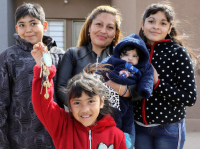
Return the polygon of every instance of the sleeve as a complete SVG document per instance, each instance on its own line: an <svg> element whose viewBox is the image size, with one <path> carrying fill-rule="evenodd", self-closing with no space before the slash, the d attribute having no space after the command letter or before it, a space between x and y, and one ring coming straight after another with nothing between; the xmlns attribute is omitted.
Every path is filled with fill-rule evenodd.
<svg viewBox="0 0 200 149"><path fill-rule="evenodd" d="M154 74L154 70L151 64L149 63L148 62L148 66L144 74L143 73L141 79L140 79L138 84L137 87L139 95L146 99L150 97L153 91L154 77L153 72Z"/></svg>
<svg viewBox="0 0 200 149"><path fill-rule="evenodd" d="M63 56L62 60L61 61L61 62L58 67L57 78L57 86L56 90L58 91L56 91L57 97L59 99L57 99L60 104L68 105L67 104L66 93L65 93L62 91L64 87L66 87L68 80L72 77L73 73L73 69L75 66L73 59L74 59L73 57L72 50L70 49L68 49Z"/></svg>
<svg viewBox="0 0 200 149"><path fill-rule="evenodd" d="M124 133L121 141L122 142L118 142L120 143L114 148L119 149L127 149L126 143L126 139Z"/></svg>
<svg viewBox="0 0 200 149"><path fill-rule="evenodd" d="M8 68L6 60L7 59L5 55L2 52L0 55L0 141L1 147L6 148L11 148L10 145L8 138L7 139L8 133L8 126L7 122L8 114L8 106L10 105L11 95L11 81L10 83Z"/></svg>
<svg viewBox="0 0 200 149"><path fill-rule="evenodd" d="M60 108L58 104L53 101L54 88L53 81L52 79L56 72L56 68L53 64L49 69L50 73L49 77L49 81L51 85L51 87L47 89L48 95L49 93L49 97L48 99L44 98L44 94L46 93L46 88L44 87L43 86L42 93L43 94L40 94L41 88L41 84L42 78L39 77L40 71L40 69L38 65L37 64L34 68L34 75L32 87L32 99L33 107L37 116L45 127L51 136L53 140L57 139L61 136L64 131L61 129L66 128L67 124L67 114L68 116L70 115L63 110L65 109Z"/></svg>
<svg viewBox="0 0 200 149"><path fill-rule="evenodd" d="M157 92L162 96L171 102L177 104L187 106L192 106L195 104L197 96L196 84L195 79L193 65L189 55L186 49L181 47L175 52L176 60L172 65L176 65L175 66L176 69L174 73L175 75L174 82L173 86L168 83L163 81L161 77L160 80L160 81L156 89L155 88L155 92Z"/></svg>
<svg viewBox="0 0 200 149"><path fill-rule="evenodd" d="M131 135L132 129L133 124L134 120L133 105L133 103L129 103L131 104L128 106L128 108L126 112L122 117L122 125L121 129L122 131L127 133Z"/></svg>
<svg viewBox="0 0 200 149"><path fill-rule="evenodd" d="M132 101L137 101L143 99L143 97L138 94L137 89L137 84L132 84L134 85L127 85L128 88L131 95Z"/></svg>

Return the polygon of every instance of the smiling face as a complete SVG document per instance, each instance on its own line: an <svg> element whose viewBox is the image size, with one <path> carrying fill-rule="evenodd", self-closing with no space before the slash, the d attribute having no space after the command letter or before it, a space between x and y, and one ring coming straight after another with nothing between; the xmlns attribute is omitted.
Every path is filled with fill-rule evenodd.
<svg viewBox="0 0 200 149"><path fill-rule="evenodd" d="M126 61L133 65L137 65L139 60L139 57L137 53L136 49L134 49L129 51L128 51L120 57L121 59Z"/></svg>
<svg viewBox="0 0 200 149"><path fill-rule="evenodd" d="M18 21L16 26L16 30L19 36L23 39L29 42L34 45L35 44L39 42L42 42L43 34L43 33L47 31L47 22L44 22L42 25L41 21L35 18L28 15L24 16L26 17L21 17Z"/></svg>
<svg viewBox="0 0 200 149"><path fill-rule="evenodd" d="M147 42L151 44L152 46L155 42L159 41L164 40L168 33L169 34L171 31L171 27L170 22L168 22L164 12L160 11L159 11L155 14L151 14L147 19L146 17L145 22L143 22L142 28L143 32L147 39Z"/></svg>
<svg viewBox="0 0 200 149"><path fill-rule="evenodd" d="M92 97L88 96L85 92L82 92L81 97L77 98L74 98L70 100L71 111L75 119L84 125L85 127L93 125L96 121L99 114L101 108L103 108L104 100L104 96L100 101L100 96L98 95L96 95Z"/></svg>
<svg viewBox="0 0 200 149"><path fill-rule="evenodd" d="M109 13L101 13L97 15L95 19L93 19L92 23L89 28L90 37L93 48L93 49L97 48L98 50L99 48L103 49L105 48L112 43L112 42L115 37L116 29L115 16Z"/></svg>

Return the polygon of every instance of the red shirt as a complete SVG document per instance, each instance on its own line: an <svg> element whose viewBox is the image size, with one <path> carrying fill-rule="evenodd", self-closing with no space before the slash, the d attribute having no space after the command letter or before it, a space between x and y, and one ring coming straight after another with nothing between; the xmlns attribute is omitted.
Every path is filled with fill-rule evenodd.
<svg viewBox="0 0 200 149"><path fill-rule="evenodd" d="M34 76L32 90L32 101L34 109L38 117L48 131L52 138L55 146L58 149L97 149L114 145L114 149L126 149L125 137L122 131L117 128L114 119L109 115L105 116L90 127L84 127L81 123L74 119L72 115L68 113L63 109L58 106L53 100L54 89L53 85L53 81L52 79L56 72L56 68L53 64L49 69L50 70L49 81L52 85L48 90L49 95L50 95L48 99L45 99L44 96L47 88L43 87L42 94L40 94L41 88L41 78L39 78L40 74L40 69L37 64L34 68Z"/></svg>

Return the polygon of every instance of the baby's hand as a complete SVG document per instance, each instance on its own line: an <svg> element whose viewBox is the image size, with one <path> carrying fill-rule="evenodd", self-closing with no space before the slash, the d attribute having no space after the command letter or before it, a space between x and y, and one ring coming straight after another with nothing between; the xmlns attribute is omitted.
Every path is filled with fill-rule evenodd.
<svg viewBox="0 0 200 149"><path fill-rule="evenodd" d="M31 54L35 60L38 65L41 66L41 59L43 56L43 52L48 52L47 47L42 43L40 42L38 43L33 46L33 51L32 49Z"/></svg>

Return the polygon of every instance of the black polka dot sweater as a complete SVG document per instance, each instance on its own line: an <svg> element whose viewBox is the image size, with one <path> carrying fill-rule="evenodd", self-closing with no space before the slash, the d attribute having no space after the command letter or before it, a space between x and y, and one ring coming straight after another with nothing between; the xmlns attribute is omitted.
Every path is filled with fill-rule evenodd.
<svg viewBox="0 0 200 149"><path fill-rule="evenodd" d="M195 79L193 67L191 59L186 49L182 46L178 45L169 39L157 42L153 45L146 44L148 49L150 53L150 61L158 72L159 80L155 87L153 92L150 98L146 99L140 100L134 103L134 112L135 120L141 122L145 124L164 124L173 123L179 121L184 118L185 118L186 114L186 106L192 106L195 104L197 95Z"/></svg>

